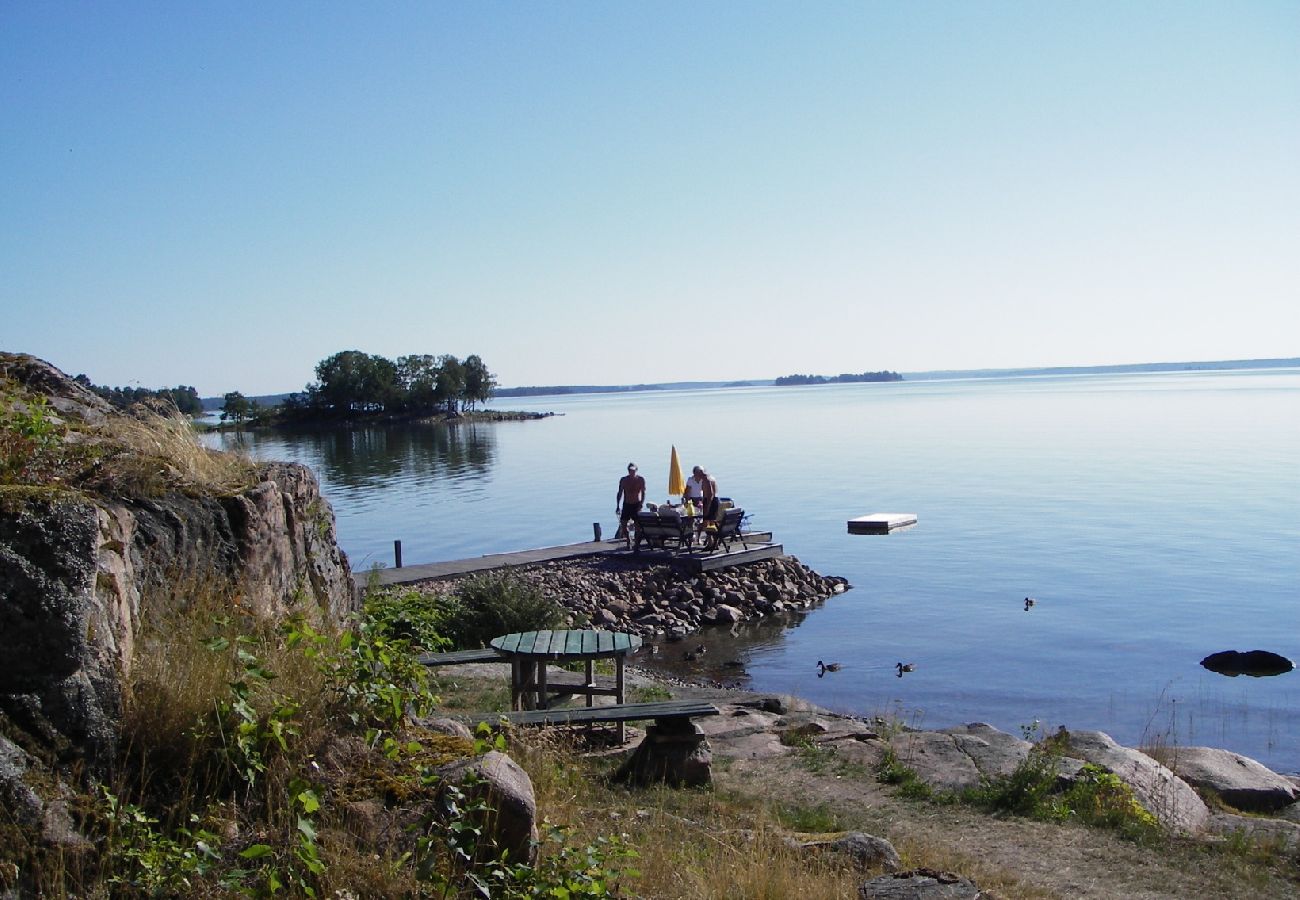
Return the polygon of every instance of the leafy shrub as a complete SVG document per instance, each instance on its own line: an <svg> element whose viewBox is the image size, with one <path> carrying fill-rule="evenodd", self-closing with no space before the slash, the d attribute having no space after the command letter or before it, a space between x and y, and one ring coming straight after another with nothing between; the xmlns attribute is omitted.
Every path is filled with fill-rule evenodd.
<svg viewBox="0 0 1300 900"><path fill-rule="evenodd" d="M449 597L443 611L442 626L444 633L456 648L483 648L494 637L508 633L555 628L565 621L565 611L537 588L508 573L489 573L470 578L460 583L455 594Z"/></svg>
<svg viewBox="0 0 1300 900"><path fill-rule="evenodd" d="M427 591L395 588L370 590L367 594L364 605L364 616L375 634L390 641L401 640L409 642L411 646L428 651L436 651L446 648L450 642L443 636L442 625L447 599L444 595Z"/></svg>

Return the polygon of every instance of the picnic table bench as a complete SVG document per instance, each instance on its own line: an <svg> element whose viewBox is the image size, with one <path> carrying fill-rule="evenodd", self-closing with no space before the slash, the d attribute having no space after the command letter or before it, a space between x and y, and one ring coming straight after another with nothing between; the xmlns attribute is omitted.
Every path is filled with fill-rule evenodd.
<svg viewBox="0 0 1300 900"><path fill-rule="evenodd" d="M428 667L433 667L462 664L470 664L509 661L496 651L489 648L420 654L416 658L417 662Z"/></svg>
<svg viewBox="0 0 1300 900"><path fill-rule="evenodd" d="M696 717L719 715L720 711L714 704L703 700L678 700L641 703L572 707L492 713L460 714L454 717L468 723L505 721L517 725L552 726L603 723L618 723L621 743L623 723L653 718L653 724L646 729L645 738L626 759L616 774L617 779L637 784L664 782L681 785L700 786L711 782L711 755L704 732L690 720Z"/></svg>
<svg viewBox="0 0 1300 900"><path fill-rule="evenodd" d="M490 724L503 719L515 725L569 725L626 722L653 719L657 722L715 715L719 714L717 707L708 701L696 700L676 700L594 706L566 707L493 713L457 714L454 718L473 723L484 721Z"/></svg>

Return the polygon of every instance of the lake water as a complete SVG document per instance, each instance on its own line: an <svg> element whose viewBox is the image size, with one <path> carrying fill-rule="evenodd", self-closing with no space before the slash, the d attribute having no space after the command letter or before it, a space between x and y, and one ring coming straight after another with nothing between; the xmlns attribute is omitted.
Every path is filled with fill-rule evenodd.
<svg viewBox="0 0 1300 900"><path fill-rule="evenodd" d="M1198 666L1211 651L1264 649L1300 658L1300 369L1124 375L1090 375L587 395L498 401L499 408L553 411L560 415L537 421L220 437L260 457L301 461L316 470L337 515L340 541L357 571L392 560L392 541L401 538L407 564L588 540L596 520L612 535L616 485L629 459L639 464L652 500L665 500L670 446L676 444L684 467L705 464L729 495L793 554L819 572L847 577L855 588L797 621L709 636L708 676L728 657L745 661L744 683L756 689L794 693L843 712L898 715L911 724L933 728L981 719L1018 735L1022 726L1097 728L1130 745L1142 740L1232 748L1281 771L1300 771L1300 671L1273 678L1226 678ZM845 520L873 512L916 512L919 526L886 536L849 536ZM843 670L818 679L817 660L842 662ZM914 663L916 671L898 679L897 661Z"/></svg>

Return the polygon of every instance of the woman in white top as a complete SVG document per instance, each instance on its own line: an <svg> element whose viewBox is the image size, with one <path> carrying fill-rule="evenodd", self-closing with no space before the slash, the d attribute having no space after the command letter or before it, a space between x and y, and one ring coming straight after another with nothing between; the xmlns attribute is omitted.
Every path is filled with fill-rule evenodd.
<svg viewBox="0 0 1300 900"><path fill-rule="evenodd" d="M690 502L701 514L703 511L705 476L700 466L694 466L691 478L687 479L683 501L685 503Z"/></svg>

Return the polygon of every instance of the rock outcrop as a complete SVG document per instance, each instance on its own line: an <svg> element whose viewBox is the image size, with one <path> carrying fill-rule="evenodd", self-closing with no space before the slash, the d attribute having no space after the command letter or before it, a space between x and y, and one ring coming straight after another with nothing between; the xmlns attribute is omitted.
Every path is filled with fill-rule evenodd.
<svg viewBox="0 0 1300 900"><path fill-rule="evenodd" d="M33 358L0 354L0 380L8 413L46 404L59 444L45 448L50 458L62 461L66 470L42 469L41 478L0 485L0 659L0 709L12 725L36 737L58 761L83 760L95 768L112 757L125 680L131 672L137 637L145 618L201 600L219 599L242 613L275 617L294 608L319 619L340 620L358 607L347 560L335 543L333 514L309 469L293 464L248 465L245 485L215 489L185 478L162 456L139 455L116 442L110 426L127 417L51 366ZM101 473L113 463L141 477L151 488L136 494ZM150 426L131 421L136 430Z"/></svg>

